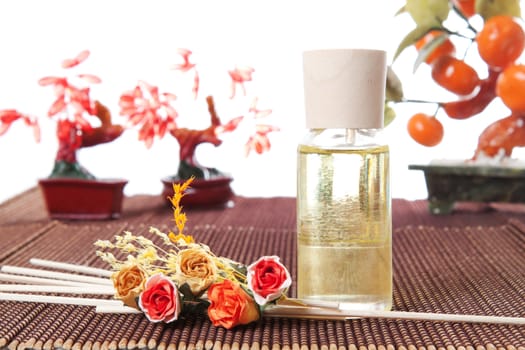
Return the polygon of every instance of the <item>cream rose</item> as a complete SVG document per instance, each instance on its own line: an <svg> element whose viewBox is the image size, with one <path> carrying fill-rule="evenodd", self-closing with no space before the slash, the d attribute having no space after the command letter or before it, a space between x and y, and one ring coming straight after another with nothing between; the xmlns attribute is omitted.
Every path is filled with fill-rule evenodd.
<svg viewBox="0 0 525 350"><path fill-rule="evenodd" d="M216 279L217 269L212 257L207 251L201 248L189 248L179 252L178 264L176 278L180 285L187 283L194 295L198 295L209 287Z"/></svg>
<svg viewBox="0 0 525 350"><path fill-rule="evenodd" d="M125 305L138 309L136 299L144 288L144 284L147 277L145 272L137 265L124 266L122 269L112 274L111 278L113 282L116 293L116 297L124 302Z"/></svg>

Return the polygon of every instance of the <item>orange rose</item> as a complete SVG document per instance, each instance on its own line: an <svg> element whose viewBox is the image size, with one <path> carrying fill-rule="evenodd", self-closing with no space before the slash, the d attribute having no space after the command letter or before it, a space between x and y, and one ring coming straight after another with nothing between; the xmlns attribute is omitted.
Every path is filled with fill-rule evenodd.
<svg viewBox="0 0 525 350"><path fill-rule="evenodd" d="M133 265L131 266L123 267L120 271L116 272L111 276L116 292L116 297L124 302L124 304L138 309L136 299L144 288L144 283L146 279L146 274L139 266Z"/></svg>
<svg viewBox="0 0 525 350"><path fill-rule="evenodd" d="M212 258L208 252L201 248L189 248L179 252L179 261L177 274L176 278L180 285L187 283L195 296L205 290L216 280L217 268Z"/></svg>
<svg viewBox="0 0 525 350"><path fill-rule="evenodd" d="M208 288L208 297L210 304L208 311L208 315L214 326L221 326L227 329L230 329L238 325L250 323L259 319L260 315L259 308L249 294L237 284L229 280L225 280L221 282L213 284Z"/></svg>

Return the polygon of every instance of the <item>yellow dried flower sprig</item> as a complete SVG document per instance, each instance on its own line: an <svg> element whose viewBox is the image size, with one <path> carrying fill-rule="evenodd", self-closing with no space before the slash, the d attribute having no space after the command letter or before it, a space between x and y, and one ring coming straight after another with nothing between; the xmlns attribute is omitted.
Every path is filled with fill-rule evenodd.
<svg viewBox="0 0 525 350"><path fill-rule="evenodd" d="M174 218L175 224L178 230L179 235L175 235L174 233L170 232L170 238L175 241L179 239L187 239L183 236L183 232L187 219L186 214L182 212L182 207L180 204L181 200L185 193L185 192L190 186L194 179L193 176L182 184L178 183L174 183L173 186L174 193L173 197L169 198L173 206L174 210Z"/></svg>

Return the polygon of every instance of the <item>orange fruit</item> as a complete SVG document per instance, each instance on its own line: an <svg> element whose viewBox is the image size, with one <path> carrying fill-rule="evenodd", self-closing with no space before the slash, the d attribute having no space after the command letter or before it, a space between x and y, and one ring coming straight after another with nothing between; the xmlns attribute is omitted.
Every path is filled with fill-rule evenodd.
<svg viewBox="0 0 525 350"><path fill-rule="evenodd" d="M428 115L424 113L417 113L411 117L408 122L407 127L409 135L418 143L425 146L430 147L436 146L440 143L442 139L444 134L444 130L442 125L440 121L433 116Z"/></svg>
<svg viewBox="0 0 525 350"><path fill-rule="evenodd" d="M482 59L491 67L501 69L514 62L522 53L525 46L525 34L523 29L520 24L515 21L513 17L504 15L490 17L485 23L483 27L476 37L478 51Z"/></svg>

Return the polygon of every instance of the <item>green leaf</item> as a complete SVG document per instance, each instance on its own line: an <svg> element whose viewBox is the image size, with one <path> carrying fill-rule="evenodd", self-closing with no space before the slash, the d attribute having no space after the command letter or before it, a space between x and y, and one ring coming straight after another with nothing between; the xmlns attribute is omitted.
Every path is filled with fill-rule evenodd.
<svg viewBox="0 0 525 350"><path fill-rule="evenodd" d="M407 0L405 6L406 10L411 16L417 25L425 27L438 25L441 26L442 22L446 20L450 11L450 5L448 0Z"/></svg>
<svg viewBox="0 0 525 350"><path fill-rule="evenodd" d="M401 81L396 74L392 68L389 65L387 68L386 92L386 100L391 101L400 102L403 98L403 90Z"/></svg>
<svg viewBox="0 0 525 350"><path fill-rule="evenodd" d="M434 27L432 26L418 26L406 35L398 46L393 58L394 62L400 54L408 47L412 45L419 39L423 36L430 30Z"/></svg>
<svg viewBox="0 0 525 350"><path fill-rule="evenodd" d="M247 266L243 264L239 263L231 262L230 265L237 273L236 278L240 283L245 283L246 281L247 280L243 277L247 276Z"/></svg>
<svg viewBox="0 0 525 350"><path fill-rule="evenodd" d="M193 294L190 287L187 283L185 283L178 287L179 292L182 294L182 298L184 302L192 302L197 301L199 300L197 296L193 295Z"/></svg>
<svg viewBox="0 0 525 350"><path fill-rule="evenodd" d="M449 36L449 34L443 31L442 34L438 35L429 42L422 47L419 52L413 68L413 72L416 72L417 68L428 58L436 48L446 41Z"/></svg>
<svg viewBox="0 0 525 350"><path fill-rule="evenodd" d="M475 7L476 13L480 14L485 20L491 17L498 15L507 15L515 17L521 17L521 13L520 2L519 0L476 0Z"/></svg>
<svg viewBox="0 0 525 350"><path fill-rule="evenodd" d="M183 318L195 318L196 315L207 315L208 307L210 306L210 302L207 301L202 299L197 299L199 300L191 301L184 301L183 304L182 311L180 317Z"/></svg>
<svg viewBox="0 0 525 350"><path fill-rule="evenodd" d="M406 7L404 6L400 8L394 15L394 17L402 14L406 12Z"/></svg>
<svg viewBox="0 0 525 350"><path fill-rule="evenodd" d="M384 110L384 127L388 126L395 118L396 116L396 114L393 108L390 107L389 104L385 103Z"/></svg>

